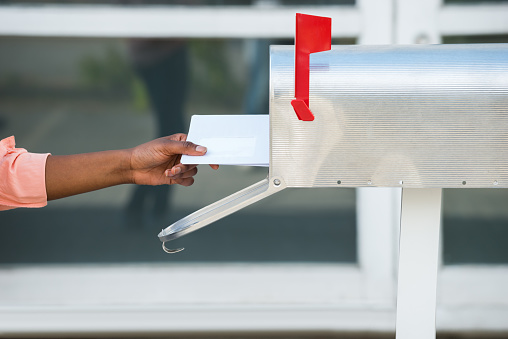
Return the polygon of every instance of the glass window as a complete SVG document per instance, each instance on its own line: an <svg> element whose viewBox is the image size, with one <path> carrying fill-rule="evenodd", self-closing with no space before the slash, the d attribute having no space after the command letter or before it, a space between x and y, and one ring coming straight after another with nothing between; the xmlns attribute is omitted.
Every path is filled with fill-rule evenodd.
<svg viewBox="0 0 508 339"><path fill-rule="evenodd" d="M33 152L50 152L56 155L132 147L155 137L187 130L190 116L194 114L223 114L268 113L268 44L273 43L292 43L292 41L200 40L140 40L43 38L0 38L0 136L16 135L17 146ZM162 251L157 235L160 230L190 213L263 179L268 169L225 166L216 172L201 165L195 185L189 188L167 187L120 186L51 202L43 209L20 209L2 212L0 226L0 262L4 264L37 263L107 263L134 262L232 262L356 262L356 234L355 193L354 189L288 189L170 244L187 248L178 255L169 256Z"/></svg>
<svg viewBox="0 0 508 339"><path fill-rule="evenodd" d="M472 43L508 43L508 35L503 34L501 35L485 35L463 36L443 36L443 43L448 44Z"/></svg>
<svg viewBox="0 0 508 339"><path fill-rule="evenodd" d="M443 260L445 264L508 264L508 248L505 243L508 238L508 211L506 207L508 203L508 189L443 189Z"/></svg>

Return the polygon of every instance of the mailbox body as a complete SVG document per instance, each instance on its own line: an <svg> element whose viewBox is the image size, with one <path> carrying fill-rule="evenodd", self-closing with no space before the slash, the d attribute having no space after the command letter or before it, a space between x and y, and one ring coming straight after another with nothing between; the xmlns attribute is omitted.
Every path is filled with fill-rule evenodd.
<svg viewBox="0 0 508 339"><path fill-rule="evenodd" d="M286 187L360 187L364 186L399 187L508 187L508 44L479 44L473 45L349 46L333 46L331 51L312 54L310 58L310 87L309 106L315 117L315 121L299 121L290 102L294 97L294 46L272 46L270 70L270 178L282 179Z"/></svg>
<svg viewBox="0 0 508 339"><path fill-rule="evenodd" d="M178 251L165 248L164 243L194 231L287 187L390 187L423 188L472 187L508 188L508 44L479 44L473 45L352 46L332 46L331 51L310 54L310 67L309 106L315 117L313 121L300 121L290 104L294 97L294 48L290 46L272 46L270 70L270 166L268 178L201 209L167 227L158 235L165 250L171 253Z"/></svg>

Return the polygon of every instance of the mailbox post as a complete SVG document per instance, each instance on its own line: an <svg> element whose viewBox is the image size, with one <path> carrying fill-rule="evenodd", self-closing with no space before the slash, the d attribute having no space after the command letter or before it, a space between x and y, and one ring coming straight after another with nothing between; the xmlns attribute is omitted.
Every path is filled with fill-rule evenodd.
<svg viewBox="0 0 508 339"><path fill-rule="evenodd" d="M348 46L332 46L331 50L310 55L309 107L314 119L305 121L298 118L291 103L295 99L294 82L294 48L290 46L272 46L270 70L270 161L267 179L202 209L171 225L159 234L161 241L166 242L198 229L285 188L348 187L402 187L402 205L396 338L435 338L436 285L442 188L508 188L508 44L477 45Z"/></svg>
<svg viewBox="0 0 508 339"><path fill-rule="evenodd" d="M435 338L436 326L436 291L441 213L441 188L421 188L417 189L405 188L402 194L402 208L399 250L399 268L397 300L396 338L403 339L407 338L420 339Z"/></svg>

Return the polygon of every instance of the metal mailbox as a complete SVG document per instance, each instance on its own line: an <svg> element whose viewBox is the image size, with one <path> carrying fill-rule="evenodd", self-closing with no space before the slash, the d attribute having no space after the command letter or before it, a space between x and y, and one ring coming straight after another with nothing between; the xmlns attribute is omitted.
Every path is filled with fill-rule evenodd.
<svg viewBox="0 0 508 339"><path fill-rule="evenodd" d="M393 187L416 188L479 187L508 187L508 44L479 44L475 45L332 46L331 50L310 55L309 106L315 117L313 121L299 120L291 104L295 94L295 57L294 46L272 46L270 68L270 161L268 178L202 209L178 221L161 232L158 236L163 243L196 230L287 187Z"/></svg>
<svg viewBox="0 0 508 339"><path fill-rule="evenodd" d="M279 176L288 187L371 186L424 188L429 187L508 187L508 45L484 45L347 46L334 46L331 51L311 55L310 74L310 106L315 114L315 120L310 122L299 121L288 104L293 96L292 65L293 51L291 47L273 46L271 54L271 86L270 93L271 143L270 176Z"/></svg>

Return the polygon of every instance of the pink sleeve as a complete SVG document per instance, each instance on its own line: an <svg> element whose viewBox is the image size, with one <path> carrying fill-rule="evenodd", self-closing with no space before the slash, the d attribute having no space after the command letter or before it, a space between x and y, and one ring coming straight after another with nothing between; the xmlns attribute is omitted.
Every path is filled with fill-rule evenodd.
<svg viewBox="0 0 508 339"><path fill-rule="evenodd" d="M42 207L47 205L47 200L45 180L45 170L46 160L49 154L42 154L30 153L21 148L15 148L15 140L13 135L0 141L0 211L20 207Z"/></svg>

